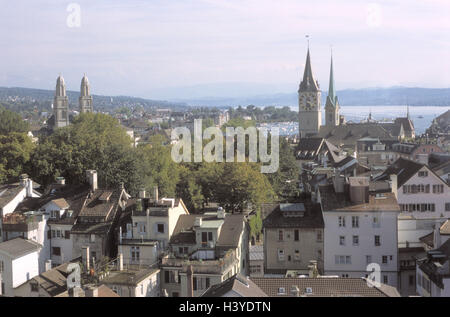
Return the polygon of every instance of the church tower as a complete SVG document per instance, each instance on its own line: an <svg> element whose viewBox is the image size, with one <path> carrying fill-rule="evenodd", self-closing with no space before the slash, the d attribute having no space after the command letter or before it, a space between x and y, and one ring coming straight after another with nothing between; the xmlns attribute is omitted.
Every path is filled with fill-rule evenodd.
<svg viewBox="0 0 450 317"><path fill-rule="evenodd" d="M328 94L325 106L325 117L326 115L325 122L326 120L325 126L335 126L339 125L339 106L338 99L336 95L335 87L334 82L333 59L331 56L330 78Z"/></svg>
<svg viewBox="0 0 450 317"><path fill-rule="evenodd" d="M90 85L85 73L83 79L82 77L80 92L79 103L79 107L80 113L82 113L93 112L92 97L90 94Z"/></svg>
<svg viewBox="0 0 450 317"><path fill-rule="evenodd" d="M321 93L318 82L314 79L311 66L309 47L308 49L303 79L300 84L298 93L299 95L299 134L301 139L310 135L314 135L318 133L321 125Z"/></svg>
<svg viewBox="0 0 450 317"><path fill-rule="evenodd" d="M54 100L54 128L64 127L69 125L69 117L68 98L66 94L66 86L64 80L64 78L60 75L57 79L55 95Z"/></svg>

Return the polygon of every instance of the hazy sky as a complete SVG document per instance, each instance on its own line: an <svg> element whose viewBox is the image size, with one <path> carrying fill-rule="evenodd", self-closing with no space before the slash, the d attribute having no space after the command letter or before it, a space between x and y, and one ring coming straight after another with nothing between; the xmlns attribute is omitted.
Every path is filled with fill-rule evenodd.
<svg viewBox="0 0 450 317"><path fill-rule="evenodd" d="M81 10L79 27L68 27L76 22L76 11L68 11L69 1L32 0L0 0L0 86L18 86L49 89L54 89L56 78L62 72L69 89L78 91L83 72L88 74L94 94L131 95L153 98L184 98L204 96L225 96L267 94L296 91L304 66L307 44L304 36L309 33L313 70L323 90L327 90L331 44L333 50L337 89L396 85L434 87L450 87L450 0L398 0L374 1L352 0L187 0L97 0L73 1Z"/></svg>

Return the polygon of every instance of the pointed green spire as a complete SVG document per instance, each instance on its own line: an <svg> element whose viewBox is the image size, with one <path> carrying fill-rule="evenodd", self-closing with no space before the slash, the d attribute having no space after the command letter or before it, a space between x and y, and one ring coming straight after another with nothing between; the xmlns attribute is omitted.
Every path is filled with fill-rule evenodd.
<svg viewBox="0 0 450 317"><path fill-rule="evenodd" d="M334 79L333 62L333 58L331 55L331 62L330 73L330 77L329 86L328 95L334 104L336 103L336 97Z"/></svg>

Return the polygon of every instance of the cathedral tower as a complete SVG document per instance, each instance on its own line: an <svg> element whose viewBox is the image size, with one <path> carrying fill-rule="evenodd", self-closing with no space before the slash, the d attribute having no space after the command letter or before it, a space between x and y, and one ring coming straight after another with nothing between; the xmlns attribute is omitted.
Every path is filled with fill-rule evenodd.
<svg viewBox="0 0 450 317"><path fill-rule="evenodd" d="M337 99L334 83L333 59L331 56L330 78L328 94L326 101L325 108L325 116L326 126L334 126L339 125L339 108L338 97Z"/></svg>
<svg viewBox="0 0 450 317"><path fill-rule="evenodd" d="M80 92L79 103L79 107L80 113L82 113L93 112L92 97L90 94L90 85L85 73L83 79L82 77Z"/></svg>
<svg viewBox="0 0 450 317"><path fill-rule="evenodd" d="M314 79L311 66L309 47L308 49L303 79L300 84L298 93L299 95L299 134L301 138L317 134L319 131L321 123L321 93L318 82Z"/></svg>
<svg viewBox="0 0 450 317"><path fill-rule="evenodd" d="M55 95L54 100L54 128L58 128L63 127L69 125L69 119L68 98L66 94L66 86L64 80L64 78L60 75L57 79Z"/></svg>

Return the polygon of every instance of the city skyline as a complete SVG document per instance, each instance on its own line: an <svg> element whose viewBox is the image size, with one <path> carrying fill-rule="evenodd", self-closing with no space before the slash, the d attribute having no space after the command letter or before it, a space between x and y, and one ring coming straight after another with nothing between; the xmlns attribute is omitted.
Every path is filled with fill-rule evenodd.
<svg viewBox="0 0 450 317"><path fill-rule="evenodd" d="M326 90L328 83L331 44L333 49L336 89L400 86L437 88L450 87L450 76L442 70L449 66L450 54L450 22L446 18L450 5L444 1L412 1L407 4L397 1L358 2L353 0L337 4L326 1L313 6L304 1L284 1L282 5L271 1L233 1L201 0L164 2L160 1L145 2L134 0L125 4L117 1L76 2L80 9L80 27L69 27L67 20L74 11L68 4L45 0L30 4L4 3L1 18L9 30L2 39L4 49L0 53L3 64L0 70L0 86L14 86L51 89L58 74L62 73L67 82L68 90L78 90L80 76L86 72L93 84L93 94L130 95L147 98L162 98L166 99L237 96L293 92L297 90L303 71L307 45L305 35L310 35L310 43L312 66L322 90Z"/></svg>

